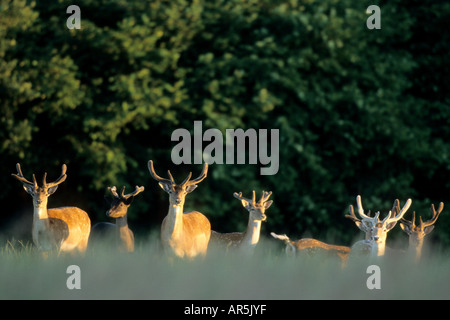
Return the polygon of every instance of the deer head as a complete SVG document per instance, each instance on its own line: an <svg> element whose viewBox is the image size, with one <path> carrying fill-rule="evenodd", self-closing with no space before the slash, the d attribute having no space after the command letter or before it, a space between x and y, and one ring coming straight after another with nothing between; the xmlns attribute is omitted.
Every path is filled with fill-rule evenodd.
<svg viewBox="0 0 450 320"><path fill-rule="evenodd" d="M17 162L16 167L18 173L11 175L23 183L23 186L26 192L32 196L33 200L33 205L36 207L40 207L47 204L48 197L54 193L57 189L59 184L65 181L67 177L66 173L67 167L64 163L62 166L62 172L60 176L56 181L48 183L46 180L47 173L44 174L43 179L42 186L39 186L36 179L35 174L33 174L33 182L31 182L25 178L21 170L21 166Z"/></svg>
<svg viewBox="0 0 450 320"><path fill-rule="evenodd" d="M387 233L394 228L396 224L403 216L409 208L412 202L409 198L401 210L400 211L399 199L395 200L394 203L393 208L383 220L379 219L380 212L375 213L375 217L371 217L365 214L362 205L361 198L358 194L357 199L358 212L361 219L357 218L354 212L352 204L349 208L350 214L345 216L354 221L357 226L363 231L370 235L365 240L371 240L378 244L384 244L386 240Z"/></svg>
<svg viewBox="0 0 450 320"><path fill-rule="evenodd" d="M124 217L127 213L128 208L131 204L135 196L140 193L146 188L137 186L134 192L124 195L125 187L123 187L120 195L118 194L115 186L111 187L108 187L108 190L113 194L113 198L110 204L111 208L107 211L106 216L113 218L119 218Z"/></svg>
<svg viewBox="0 0 450 320"><path fill-rule="evenodd" d="M403 218L400 221L400 225L403 231L407 233L409 236L410 241L410 245L416 247L422 244L424 237L428 234L434 229L434 225L438 218L440 214L443 210L444 206L443 202L441 202L437 211L436 211L433 203L431 206L432 218L424 223L421 216L419 217L420 223L418 226L415 223L415 212L413 212L413 216L411 222Z"/></svg>
<svg viewBox="0 0 450 320"><path fill-rule="evenodd" d="M181 184L177 184L174 179L170 171L168 173L169 179L163 178L156 174L153 164L152 159L148 163L148 167L151 175L158 183L163 190L169 194L169 200L172 205L177 206L184 206L185 198L187 194L192 192L197 188L197 184L204 180L206 178L208 169L208 164L204 163L203 169L200 175L195 179L191 180L192 172L190 172L188 176Z"/></svg>
<svg viewBox="0 0 450 320"><path fill-rule="evenodd" d="M265 221L267 217L266 218L265 212L271 205L273 201L272 200L268 201L269 197L271 196L272 192L267 192L263 191L261 199L257 203L256 200L255 191L253 191L252 198L251 200L243 197L242 192L238 193L233 193L234 197L241 201L242 205L249 211L250 217L254 220Z"/></svg>

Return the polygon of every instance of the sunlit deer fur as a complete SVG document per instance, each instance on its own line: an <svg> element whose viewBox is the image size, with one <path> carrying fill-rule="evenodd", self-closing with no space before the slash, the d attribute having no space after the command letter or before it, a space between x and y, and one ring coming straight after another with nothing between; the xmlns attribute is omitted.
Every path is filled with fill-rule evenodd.
<svg viewBox="0 0 450 320"><path fill-rule="evenodd" d="M220 247L228 249L234 248L245 249L253 249L258 243L260 236L261 222L266 220L265 211L269 208L273 201L267 201L272 193L263 191L261 199L256 203L255 192L254 190L252 200L242 197L242 193L233 193L234 197L241 201L242 205L249 211L249 218L246 231L244 232L222 233L211 231L210 247Z"/></svg>
<svg viewBox="0 0 450 320"><path fill-rule="evenodd" d="M425 222L422 221L422 217L419 217L421 223L417 226L415 223L415 212L413 212L413 216L411 222L403 218L400 221L400 226L404 232L408 233L409 239L409 250L413 252L416 262L419 261L422 255L422 250L425 236L429 234L434 228L434 225L438 218L444 207L444 203L441 202L437 211L436 211L433 203L431 206L432 218Z"/></svg>
<svg viewBox="0 0 450 320"><path fill-rule="evenodd" d="M364 214L364 210L361 202L361 198L358 194L356 201L357 201L358 211L361 219L357 218L354 212L352 204L349 208L350 214L345 217L352 219L359 228L366 233L366 239L356 242L352 247L351 254L365 254L370 253L371 256L384 256L386 249L386 243L387 233L394 228L396 224L404 215L412 203L411 199L408 199L401 211L396 209L399 208L399 201L395 200L393 208L384 219L380 221L379 218L380 212L375 213L374 218Z"/></svg>
<svg viewBox="0 0 450 320"><path fill-rule="evenodd" d="M86 212L76 207L64 207L51 209L47 209L48 197L54 193L57 189L59 184L65 181L67 177L66 172L67 168L65 164L62 167L62 174L55 182L47 183L46 180L47 173L44 174L42 187L38 186L34 173L33 176L33 183L24 178L21 169L20 164L16 164L18 174L12 174L15 178L22 182L25 191L32 196L34 209L32 231L32 238L35 245L41 252L48 252L54 250L59 254L61 252L79 252L83 253L87 248L91 225L90 218Z"/></svg>
<svg viewBox="0 0 450 320"><path fill-rule="evenodd" d="M158 181L161 188L169 194L169 208L167 216L164 219L161 226L161 239L163 247L170 252L181 258L185 257L192 258L199 255L204 256L206 255L211 232L211 226L209 220L201 213L197 211L183 212L186 195L196 189L198 184L207 177L208 163L204 164L202 172L198 178L190 180L192 173L180 184L176 184L169 170L168 173L170 179L162 178L155 173L152 160L150 160L148 166L151 176Z"/></svg>
<svg viewBox="0 0 450 320"><path fill-rule="evenodd" d="M98 223L93 226L91 234L91 243L103 241L103 245L112 245L122 252L134 252L134 235L131 229L128 228L127 217L128 210L136 195L144 191L144 187L136 186L135 192L125 195L125 187L123 187L120 195L118 194L115 186L111 187L108 188L113 196L110 209L106 212L106 216L115 219L115 224L107 222Z"/></svg>
<svg viewBox="0 0 450 320"><path fill-rule="evenodd" d="M278 235L271 231L271 235L275 238L284 241L286 245L285 251L287 256L295 257L299 254L305 254L311 256L323 255L328 256L335 256L341 259L343 267L346 265L347 259L351 249L345 246L331 245L315 239L310 238L306 238L294 241L290 240L287 235Z"/></svg>

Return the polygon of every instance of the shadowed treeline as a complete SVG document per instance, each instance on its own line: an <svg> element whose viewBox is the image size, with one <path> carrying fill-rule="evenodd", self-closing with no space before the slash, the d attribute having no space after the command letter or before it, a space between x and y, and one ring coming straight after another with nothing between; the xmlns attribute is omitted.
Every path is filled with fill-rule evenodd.
<svg viewBox="0 0 450 320"><path fill-rule="evenodd" d="M273 204L261 229L262 236L274 232L299 238L306 234L330 242L348 245L362 233L344 216L357 195L361 193L367 207L386 214L395 199L413 199L410 211L429 219L431 203L449 202L450 83L448 26L450 7L449 1L360 1L342 0L306 1L297 0L167 1L77 1L81 11L81 30L66 28L68 0L50 1L0 0L0 200L2 207L0 234L5 239L30 239L32 203L20 184L11 177L17 162L22 164L24 175L36 174L38 181L46 171L50 180L56 178L62 164L67 163L67 180L49 200L49 207L73 205L87 211L93 223L107 220L103 196L111 186L145 186L145 190L133 205L127 221L139 241L144 241L151 230L158 230L167 210L168 200L146 169L148 160L153 159L162 173L171 170L177 182L191 172L201 171L201 165L172 164L172 131L182 127L193 133L194 121L202 121L203 129L217 128L223 133L229 128L279 129L279 172L274 175L260 176L260 164L210 165L208 176L195 192L186 199L186 210L199 210L210 220L213 230L220 232L244 231L248 220L233 192L272 191ZM429 240L450 246L450 218L445 208ZM381 30L367 30L365 9L370 5L380 5L382 21ZM405 240L400 246L407 246L407 237L396 227L391 237Z"/></svg>

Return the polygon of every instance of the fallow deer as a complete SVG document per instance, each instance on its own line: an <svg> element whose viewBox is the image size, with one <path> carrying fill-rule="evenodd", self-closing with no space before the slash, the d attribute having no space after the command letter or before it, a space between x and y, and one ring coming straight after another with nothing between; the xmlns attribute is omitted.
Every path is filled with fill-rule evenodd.
<svg viewBox="0 0 450 320"><path fill-rule="evenodd" d="M361 219L357 218L352 205L349 206L350 215L346 215L346 217L354 221L358 228L366 233L366 239L357 242L352 246L351 251L352 254L369 254L372 256L384 256L386 249L386 243L387 233L394 228L396 224L403 216L409 208L412 202L409 198L401 210L396 209L400 207L399 200L395 200L393 208L383 220L379 219L380 212L375 213L375 217L371 217L365 214L362 205L361 198L358 194L356 201L357 201L358 211Z"/></svg>
<svg viewBox="0 0 450 320"><path fill-rule="evenodd" d="M22 183L26 192L32 196L34 209L32 231L32 238L35 245L38 249L46 254L50 251L55 250L59 253L62 252L79 252L83 253L87 248L91 225L90 218L86 212L76 207L66 207L47 209L48 197L54 193L57 189L59 184L65 181L67 177L66 172L68 167L63 163L61 176L56 181L49 183L46 181L47 173L44 174L42 186L38 186L35 175L33 173L33 182L31 182L24 177L19 162L16 166L18 174L11 174Z"/></svg>
<svg viewBox="0 0 450 320"><path fill-rule="evenodd" d="M98 242L103 239L104 244L111 244L122 252L134 252L134 234L128 226L127 217L128 210L136 195L144 191L144 187L136 186L135 191L125 195L125 187L123 187L120 195L118 194L115 186L107 188L113 196L110 209L106 212L106 216L115 219L115 224L107 222L101 222L94 225L91 234L91 240Z"/></svg>
<svg viewBox="0 0 450 320"><path fill-rule="evenodd" d="M411 222L403 218L400 221L400 226L404 232L408 233L409 239L409 248L414 254L417 263L420 259L422 254L422 250L425 236L431 232L434 228L434 225L438 218L444 207L444 203L441 202L437 211L436 211L433 203L431 206L432 218L424 223L421 216L419 218L421 223L417 226L415 223L415 212L413 212L413 216Z"/></svg>
<svg viewBox="0 0 450 320"><path fill-rule="evenodd" d="M331 257L335 256L341 259L342 265L345 266L349 254L351 249L349 247L336 245L331 245L315 239L311 238L305 238L293 241L285 234L283 235L279 235L273 232L271 232L272 237L284 241L286 245L285 251L287 256L295 257L298 254L305 254L309 256L313 256L322 255Z"/></svg>
<svg viewBox="0 0 450 320"><path fill-rule="evenodd" d="M149 160L148 166L151 176L157 181L162 189L169 194L169 208L167 216L164 219L161 226L161 239L163 248L181 258L186 257L193 258L199 255L205 256L206 255L211 232L211 226L209 220L201 213L197 211L183 212L186 195L190 193L196 189L198 184L206 178L208 169L208 163L204 164L203 169L199 177L190 181L193 172L190 172L188 176L181 184L177 184L168 170L169 179L163 178L156 174L153 165L153 161Z"/></svg>
<svg viewBox="0 0 450 320"><path fill-rule="evenodd" d="M260 236L261 222L266 220L265 212L271 205L273 200L267 201L272 193L263 191L261 199L257 202L256 201L255 191L253 191L253 195L251 200L243 197L242 192L233 194L235 198L241 201L243 207L247 209L249 213L249 218L246 231L244 232L222 233L211 231L210 246L213 246L226 248L253 249L258 243Z"/></svg>

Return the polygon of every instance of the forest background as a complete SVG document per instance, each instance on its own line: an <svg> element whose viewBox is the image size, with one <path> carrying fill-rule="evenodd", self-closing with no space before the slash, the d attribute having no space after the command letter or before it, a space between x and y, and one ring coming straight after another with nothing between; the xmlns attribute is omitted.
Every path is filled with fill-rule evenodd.
<svg viewBox="0 0 450 320"><path fill-rule="evenodd" d="M12 175L19 161L26 178L36 173L38 182L46 171L50 180L58 178L63 162L68 166L68 179L49 200L49 207L76 205L87 211L93 223L106 220L107 205L103 200L109 186L126 187L130 193L136 185L145 186L145 192L137 197L130 210L129 223L139 238L158 228L167 211L168 197L148 174L147 161L152 159L160 176L170 169L177 181L184 179L191 170L196 177L202 165L173 165L171 133L179 127L193 131L194 120L202 121L204 129L279 129L279 172L275 175L260 175L260 165L212 164L208 176L186 200L185 209L202 211L210 220L214 231L244 231L248 213L232 195L239 191L249 198L252 191L272 190L274 203L268 211L262 234L286 233L295 239L305 235L346 245L363 235L345 215L360 193L365 209L387 213L397 197L403 204L408 197L414 200L407 218L415 211L426 219L430 217L430 205L443 202L447 205L431 237L435 243L450 246L450 94L450 2L426 0L355 1L351 0L207 0L135 1L112 0L48 1L0 0L0 204L0 238L31 239L32 201ZM81 29L68 29L66 8L73 3L81 8ZM368 5L378 5L381 9L381 29L367 29ZM407 245L407 238L397 227L391 234Z"/></svg>

